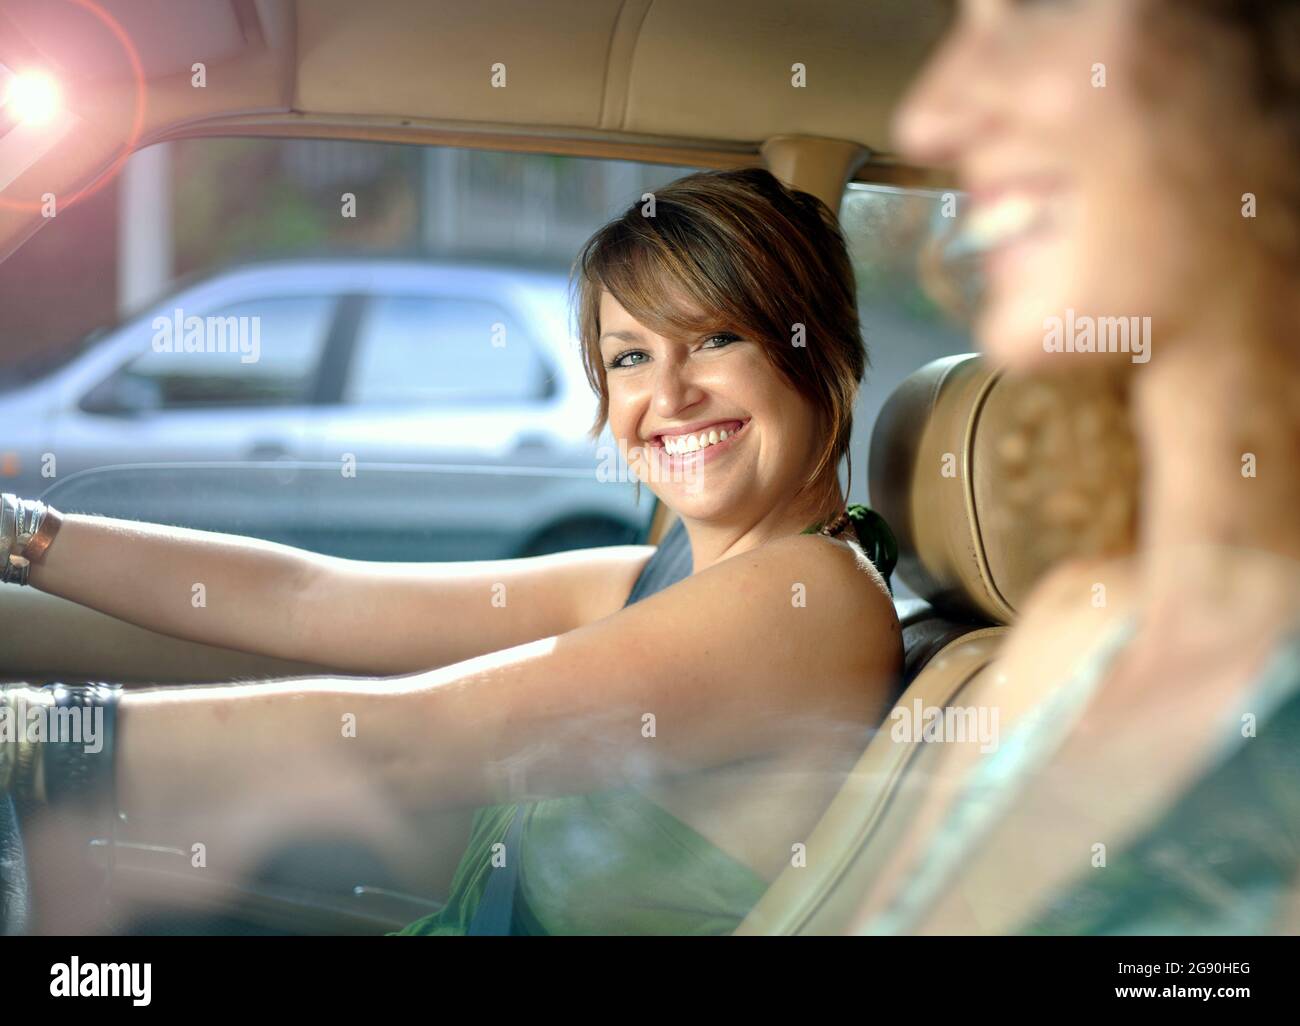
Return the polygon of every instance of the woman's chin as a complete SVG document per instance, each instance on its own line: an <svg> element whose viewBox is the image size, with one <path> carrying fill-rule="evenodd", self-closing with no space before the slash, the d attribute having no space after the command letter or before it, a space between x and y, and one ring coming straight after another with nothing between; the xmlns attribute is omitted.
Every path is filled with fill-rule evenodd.
<svg viewBox="0 0 1300 1026"><path fill-rule="evenodd" d="M665 496L660 500L682 518L697 521L707 521L715 518L724 507L716 501L704 496L687 494L677 491Z"/></svg>
<svg viewBox="0 0 1300 1026"><path fill-rule="evenodd" d="M679 516L687 520L706 522L718 519L726 515L727 511L735 507L736 501L714 491L707 492L701 489L693 489L689 483L657 488L655 491L657 498Z"/></svg>

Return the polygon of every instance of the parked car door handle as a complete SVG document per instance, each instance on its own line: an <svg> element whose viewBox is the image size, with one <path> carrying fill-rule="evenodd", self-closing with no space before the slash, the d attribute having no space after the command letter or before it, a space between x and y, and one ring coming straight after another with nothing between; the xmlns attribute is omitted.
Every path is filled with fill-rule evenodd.
<svg viewBox="0 0 1300 1026"><path fill-rule="evenodd" d="M266 440L254 443L247 455L247 460L251 462L271 462L289 458L291 454L287 446L277 441Z"/></svg>
<svg viewBox="0 0 1300 1026"><path fill-rule="evenodd" d="M551 446L547 436L539 433L528 433L520 436L515 444L516 451L534 451L545 452L550 450Z"/></svg>

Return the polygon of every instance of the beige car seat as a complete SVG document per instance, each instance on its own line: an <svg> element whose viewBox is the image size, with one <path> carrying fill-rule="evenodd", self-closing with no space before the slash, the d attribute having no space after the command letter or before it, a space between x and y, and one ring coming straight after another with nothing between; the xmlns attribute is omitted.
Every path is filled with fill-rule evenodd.
<svg viewBox="0 0 1300 1026"><path fill-rule="evenodd" d="M1004 507L995 505L1005 465L996 452L1023 387L989 369L978 355L959 355L935 361L909 377L888 400L873 430L871 454L871 504L882 513L898 535L901 555L896 575L922 598L898 603L905 648L904 689L894 708L960 706L963 692L991 664L1017 609L1045 568L1036 546L1024 544L1026 526L1007 521ZM892 739L887 718L807 841L806 865L786 868L740 926L738 934L830 934L851 931L855 915L895 837L910 820L910 795L923 790L937 746Z"/></svg>

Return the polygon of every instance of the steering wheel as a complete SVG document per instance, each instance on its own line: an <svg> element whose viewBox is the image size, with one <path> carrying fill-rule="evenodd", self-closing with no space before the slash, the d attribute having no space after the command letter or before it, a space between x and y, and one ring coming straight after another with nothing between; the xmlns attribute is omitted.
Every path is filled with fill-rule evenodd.
<svg viewBox="0 0 1300 1026"><path fill-rule="evenodd" d="M29 923L31 899L25 849L16 808L11 795L0 795L0 937L25 934Z"/></svg>

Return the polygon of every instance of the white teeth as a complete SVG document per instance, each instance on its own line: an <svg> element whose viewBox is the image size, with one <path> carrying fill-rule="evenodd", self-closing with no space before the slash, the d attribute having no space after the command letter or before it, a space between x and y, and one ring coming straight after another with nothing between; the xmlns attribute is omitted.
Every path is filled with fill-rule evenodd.
<svg viewBox="0 0 1300 1026"><path fill-rule="evenodd" d="M725 440L737 432L717 429L712 429L696 434L671 437L663 436L663 447L668 455L677 455L699 451L709 446Z"/></svg>
<svg viewBox="0 0 1300 1026"><path fill-rule="evenodd" d="M1018 196L1012 195L992 203L977 206L968 217L963 233L965 242L974 249L987 250L1027 231L1042 217L1044 210L1043 203L1022 195Z"/></svg>

